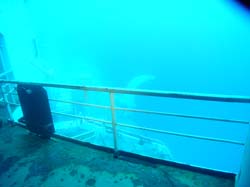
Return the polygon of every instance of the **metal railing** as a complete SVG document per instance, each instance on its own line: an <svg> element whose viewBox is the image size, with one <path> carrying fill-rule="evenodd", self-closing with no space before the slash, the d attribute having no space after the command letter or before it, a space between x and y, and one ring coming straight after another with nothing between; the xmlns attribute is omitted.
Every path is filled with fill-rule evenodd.
<svg viewBox="0 0 250 187"><path fill-rule="evenodd" d="M237 123L245 125L249 125L249 121L241 120L230 119L220 118L216 118L201 116L189 115L173 113L145 110L129 108L116 107L115 102L115 94L125 94L146 96L150 96L168 98L195 100L210 101L222 102L233 103L250 103L250 97L237 96L223 95L199 94L188 93L174 92L165 92L146 90L131 90L118 88L96 87L92 87L72 85L57 84L43 83L33 83L14 81L0 80L0 85L5 84L26 84L39 85L44 87L57 88L62 88L67 89L89 91L100 92L104 92L109 94L109 100L110 106L99 105L95 104L85 103L80 102L63 100L50 98L50 101L66 103L76 105L98 108L110 110L111 116L111 121L100 119L84 116L69 114L56 111L51 112L58 115L62 115L75 118L83 119L91 121L104 123L112 125L113 132L114 150L115 154L118 150L117 143L117 125L124 127L133 128L133 129L142 130L164 134L172 135L190 138L197 139L234 144L243 146L246 142L211 137L194 135L164 130L156 129L133 125L129 124L117 123L116 118L116 111L123 111L140 113L157 115L166 116L170 116L182 118L189 118L194 119L216 121L220 122L233 123ZM2 102L4 102L8 105L19 106L15 103L7 102L5 94L15 94L10 92L11 93L2 93L4 98Z"/></svg>

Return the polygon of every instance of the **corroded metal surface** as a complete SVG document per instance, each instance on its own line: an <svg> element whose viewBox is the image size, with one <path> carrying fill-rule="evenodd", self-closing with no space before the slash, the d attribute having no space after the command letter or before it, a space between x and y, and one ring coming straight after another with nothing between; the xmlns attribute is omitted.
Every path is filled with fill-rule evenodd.
<svg viewBox="0 0 250 187"><path fill-rule="evenodd" d="M132 187L150 187L154 186L161 187L210 187L234 187L234 180L226 179L180 169L173 167L143 162L135 159L128 161L121 159L117 159L113 158L113 154L70 143L55 139L48 140L42 139L34 135L30 134L25 130L16 126L3 126L0 130L0 186L9 186L13 187L26 186L42 186L46 187L57 186L94 186L99 187L103 186Z"/></svg>

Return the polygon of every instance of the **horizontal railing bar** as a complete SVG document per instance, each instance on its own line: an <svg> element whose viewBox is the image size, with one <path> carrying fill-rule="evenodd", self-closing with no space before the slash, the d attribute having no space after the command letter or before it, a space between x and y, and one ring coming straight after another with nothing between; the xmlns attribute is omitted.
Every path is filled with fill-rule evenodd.
<svg viewBox="0 0 250 187"><path fill-rule="evenodd" d="M206 117L198 116L185 115L173 113L160 112L154 111L145 110L137 109L133 109L117 107L114 109L118 110L132 112L142 113L149 114L154 114L158 115L169 116L185 118L189 118L205 120L218 121L232 123L236 123L245 124L249 125L249 122L247 121L235 120L219 118Z"/></svg>
<svg viewBox="0 0 250 187"><path fill-rule="evenodd" d="M86 103L79 102L67 100L54 99L48 98L49 101L59 102L78 105L90 107L92 107L106 109L110 109L110 107L108 106L94 104ZM15 93L10 93L10 94L14 95L18 95Z"/></svg>
<svg viewBox="0 0 250 187"><path fill-rule="evenodd" d="M111 124L111 122L109 121L99 119L87 117L76 115L63 113L59 112L51 111L51 113L59 115L60 115L76 118L83 119L91 121L99 122L104 123ZM8 102L4 102L0 101L2 103L7 103L14 106L20 106L20 104L12 103Z"/></svg>
<svg viewBox="0 0 250 187"><path fill-rule="evenodd" d="M76 85L55 84L45 83L38 83L24 82L5 80L0 80L0 83L22 84L27 84L38 85L48 87L60 88L73 89L91 91L102 92L115 93L124 94L141 95L148 96L165 97L169 98L186 99L196 100L213 101L227 102L246 103L250 103L250 97L231 95L225 95L205 94L192 93L178 92L154 91L150 90L145 90L133 89L135 90L117 88L99 87L82 86Z"/></svg>
<svg viewBox="0 0 250 187"><path fill-rule="evenodd" d="M245 145L245 143L244 142L240 142L231 140L223 139L214 138L202 136L191 135L182 133L178 133L170 131L167 131L155 129L150 128L142 127L131 125L119 123L117 125L125 127L134 128L132 129L146 130L148 131L160 133L164 134L168 134L178 136L190 138L206 140L218 142L221 142L234 144L241 145Z"/></svg>
<svg viewBox="0 0 250 187"><path fill-rule="evenodd" d="M111 124L111 122L109 121L99 119L87 117L77 115L69 114L64 113L60 112L51 111L52 114L54 114L66 116L75 118L88 120L91 121L99 122L109 124ZM4 102L0 101L2 103L7 103L14 106L20 106L20 104L12 103L8 102Z"/></svg>
<svg viewBox="0 0 250 187"><path fill-rule="evenodd" d="M178 133L174 132L161 130L149 128L143 127L141 127L125 124L118 123L116 124L122 126L136 129L145 130L153 132L157 132L160 133L173 135L185 137L199 139L212 141L219 142L229 143L233 144L244 145L244 144L245 143L231 140L222 139L206 137L202 136L190 135L182 133ZM98 122L111 124L111 122L110 121L95 119L96 118L91 118L80 116L68 114L55 112L51 112L53 113L61 115L65 115L67 116L79 118Z"/></svg>
<svg viewBox="0 0 250 187"><path fill-rule="evenodd" d="M18 96L18 95L15 91L14 93L15 89L13 92L9 93L9 94ZM7 94L7 92L4 92L4 94Z"/></svg>
<svg viewBox="0 0 250 187"><path fill-rule="evenodd" d="M16 93L12 93L15 91L15 88L12 88L11 90L7 92L3 92L3 94L8 95L18 95Z"/></svg>
<svg viewBox="0 0 250 187"><path fill-rule="evenodd" d="M10 70L8 71L3 72L5 73L0 74L0 78L1 77L5 76L13 71Z"/></svg>
<svg viewBox="0 0 250 187"><path fill-rule="evenodd" d="M136 135L131 132L127 131L128 130L119 129L119 134L121 132L125 134L126 135L127 135L139 138L143 139L144 141L159 142L161 141L157 139L158 140L148 137L138 134L136 134Z"/></svg>
<svg viewBox="0 0 250 187"><path fill-rule="evenodd" d="M53 114L66 116L76 118L82 119L90 121L98 122L107 124L111 124L111 122L106 120L101 120L101 119L86 117L77 115L62 113L63 112L58 112L52 111L51 113Z"/></svg>
<svg viewBox="0 0 250 187"><path fill-rule="evenodd" d="M3 103L15 106L20 106L20 104L13 103L4 101L0 101L2 103Z"/></svg>
<svg viewBox="0 0 250 187"><path fill-rule="evenodd" d="M116 124L120 126L127 127L142 130L148 130L146 131L156 132L164 134L168 134L173 135L185 137L199 139L208 140L217 142L232 143L230 144L246 145L242 142L234 141L230 140L222 139L213 138L201 136L191 135L182 133L178 133L174 132L161 130L144 127L142 127L131 125L119 123ZM76 115L63 113L59 112L52 111L53 114L61 115L71 117L88 120L107 124L111 124L112 122L110 121L93 118ZM18 104L10 103L9 104L17 106L19 106Z"/></svg>
<svg viewBox="0 0 250 187"><path fill-rule="evenodd" d="M153 111L143 110L135 109L131 109L118 107L114 109L117 110L133 112L143 113L152 114L168 116L179 117L185 118L198 119L204 120L217 121L218 121L230 123L237 123L249 125L249 122L247 121L235 120L227 119L217 118L213 118L197 116L184 115L172 113L159 112ZM102 105L89 104L77 102L65 101L67 103L75 104L77 103L80 105L91 105L89 106L94 107L108 109L110 108ZM19 104L18 104L7 102L8 104L16 106L19 106ZM62 100L56 100L59 102L63 102ZM53 99L48 99L51 100L55 100ZM0 101L0 102L4 102L2 101Z"/></svg>
<svg viewBox="0 0 250 187"><path fill-rule="evenodd" d="M89 132L86 132L76 135L70 138L78 139L77 138L84 136L92 135L96 132L92 131L87 131Z"/></svg>
<svg viewBox="0 0 250 187"><path fill-rule="evenodd" d="M7 95L8 94L16 96L18 96L18 94L13 92L15 91L14 89L14 91L10 93L6 92L2 92Z"/></svg>
<svg viewBox="0 0 250 187"><path fill-rule="evenodd" d="M100 108L106 109L110 109L110 107L108 106L93 104L85 103L72 101L66 100L52 99L49 98L50 101L60 102L65 103L79 105L91 107Z"/></svg>

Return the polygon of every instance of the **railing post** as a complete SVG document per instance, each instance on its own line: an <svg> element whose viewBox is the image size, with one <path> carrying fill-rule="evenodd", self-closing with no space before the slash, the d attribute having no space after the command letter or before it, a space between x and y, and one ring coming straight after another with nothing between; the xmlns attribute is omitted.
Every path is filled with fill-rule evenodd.
<svg viewBox="0 0 250 187"><path fill-rule="evenodd" d="M4 103L7 110L8 115L8 119L6 120L10 121L8 120L12 121L13 119L10 105L9 105L5 94L3 88L3 84L0 84L0 90L3 100Z"/></svg>
<svg viewBox="0 0 250 187"><path fill-rule="evenodd" d="M115 108L114 93L110 92L109 95L110 93L110 106L112 118L112 126L113 132L114 148L114 157L117 158L118 156L117 140L117 130L116 126L117 127L116 123Z"/></svg>
<svg viewBox="0 0 250 187"><path fill-rule="evenodd" d="M235 183L235 187L244 187L249 186L250 182L249 174L250 172L250 127L249 125L248 127L248 132L245 145L244 147L244 151L243 156L242 158L239 172L236 177ZM250 125L250 123L248 124Z"/></svg>

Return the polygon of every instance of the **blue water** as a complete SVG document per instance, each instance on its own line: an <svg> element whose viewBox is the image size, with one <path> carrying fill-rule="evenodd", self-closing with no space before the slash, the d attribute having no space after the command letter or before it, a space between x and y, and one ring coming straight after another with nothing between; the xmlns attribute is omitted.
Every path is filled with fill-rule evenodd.
<svg viewBox="0 0 250 187"><path fill-rule="evenodd" d="M70 1L28 0L18 3L2 2L0 8L0 31L4 37L10 61L16 80L42 82L54 82L72 84L157 90L211 94L221 94L250 96L249 78L250 62L250 14L232 2L212 0L206 2L197 0L176 2L159 0L153 1L134 1L130 0L122 1L98 1L88 1L76 0ZM171 136L166 137L142 132L149 136L159 137L169 146L175 156L176 161L233 172L237 172L239 165L242 148L225 144L213 144L209 142L193 141ZM241 104L233 104L169 99L165 100L152 98L138 97L118 97L116 99L118 105L176 113L234 119L249 120L249 106ZM154 128L221 138L226 138L244 141L247 129L246 125L220 123L171 117L142 116L135 114L119 114L121 122L128 122ZM92 102L106 104L99 97L89 96ZM79 100L79 94L70 99ZM72 96L64 96L68 99Z"/></svg>

